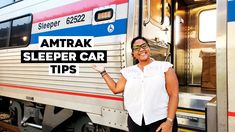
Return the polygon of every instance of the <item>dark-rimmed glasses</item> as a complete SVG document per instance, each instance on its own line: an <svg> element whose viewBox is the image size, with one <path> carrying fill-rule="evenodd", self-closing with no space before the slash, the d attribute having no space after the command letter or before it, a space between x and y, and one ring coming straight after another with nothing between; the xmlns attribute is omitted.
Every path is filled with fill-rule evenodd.
<svg viewBox="0 0 235 132"><path fill-rule="evenodd" d="M142 43L144 44L138 45L133 46L132 50L134 51L138 51L142 48L143 49L149 48L148 44L146 43Z"/></svg>

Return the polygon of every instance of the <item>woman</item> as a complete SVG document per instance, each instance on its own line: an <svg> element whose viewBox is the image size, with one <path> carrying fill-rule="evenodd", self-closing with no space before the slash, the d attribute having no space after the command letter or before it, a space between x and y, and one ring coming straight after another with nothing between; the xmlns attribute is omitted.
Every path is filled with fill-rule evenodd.
<svg viewBox="0 0 235 132"><path fill-rule="evenodd" d="M171 67L173 66L169 62L155 61L150 58L150 49L149 45L147 41L144 37L137 37L132 40L131 44L132 52L133 57L138 60L138 64L125 68L120 71L122 74L119 80L116 82L111 78L102 66L93 65L93 68L100 73L110 89L114 94L124 92L124 103L126 108L128 112L128 128L130 132L154 132L158 131L167 132L177 132L177 122L175 118L177 106L178 106L178 81L175 72Z"/></svg>

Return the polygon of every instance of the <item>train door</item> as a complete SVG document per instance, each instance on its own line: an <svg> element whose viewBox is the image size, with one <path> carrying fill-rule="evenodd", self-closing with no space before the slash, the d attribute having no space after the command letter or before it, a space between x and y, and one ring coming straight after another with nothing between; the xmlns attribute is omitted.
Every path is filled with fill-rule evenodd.
<svg viewBox="0 0 235 132"><path fill-rule="evenodd" d="M141 30L141 35L148 39L149 41L150 47L152 52L151 55L155 60L168 61L172 61L172 58L173 54L171 54L171 44L172 46L171 39L171 14L171 0L147 0L143 0L143 10L142 15L143 13L143 18Z"/></svg>
<svg viewBox="0 0 235 132"><path fill-rule="evenodd" d="M222 131L233 132L235 131L235 96L234 98L235 82L234 80L235 76L235 70L234 65L235 65L234 61L235 49L234 44L235 40L234 36L235 32L235 14L234 16L235 8L235 1L233 0L220 0L218 1L217 2L217 7L218 9L217 14L218 18L217 19L217 40L216 44L217 60L217 81L217 116L218 132Z"/></svg>
<svg viewBox="0 0 235 132"><path fill-rule="evenodd" d="M216 43L216 10L215 1L201 0L197 1L189 0L178 0L174 1L168 0L143 0L143 19L141 29L141 35L145 37L149 40L152 53L152 57L156 60L165 61L169 61L174 64L174 68L178 77L180 85L180 95L179 106L177 112L177 117L180 129L181 130L206 131L206 104L216 96L216 55L215 51Z"/></svg>

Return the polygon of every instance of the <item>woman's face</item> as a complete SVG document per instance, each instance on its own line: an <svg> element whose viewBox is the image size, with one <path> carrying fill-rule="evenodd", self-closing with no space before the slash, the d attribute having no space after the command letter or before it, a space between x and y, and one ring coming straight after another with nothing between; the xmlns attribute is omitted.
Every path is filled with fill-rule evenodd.
<svg viewBox="0 0 235 132"><path fill-rule="evenodd" d="M138 39L138 41L137 39L133 45L133 56L137 59L139 60L137 61L145 61L150 58L150 49L148 45L144 40L140 39Z"/></svg>

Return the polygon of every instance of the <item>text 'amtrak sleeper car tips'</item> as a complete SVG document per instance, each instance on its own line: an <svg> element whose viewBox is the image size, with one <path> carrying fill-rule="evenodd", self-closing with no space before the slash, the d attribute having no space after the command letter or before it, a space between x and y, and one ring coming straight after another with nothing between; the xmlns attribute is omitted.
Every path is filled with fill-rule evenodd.
<svg viewBox="0 0 235 132"><path fill-rule="evenodd" d="M39 37L39 50L22 50L21 53L21 63L50 63L48 69L49 67L49 75L78 75L79 71L78 72L79 68L78 63L106 63L107 61L107 51L105 50L94 50L92 49L94 45L94 38L90 36L75 37L73 36L41 36L43 37Z"/></svg>

